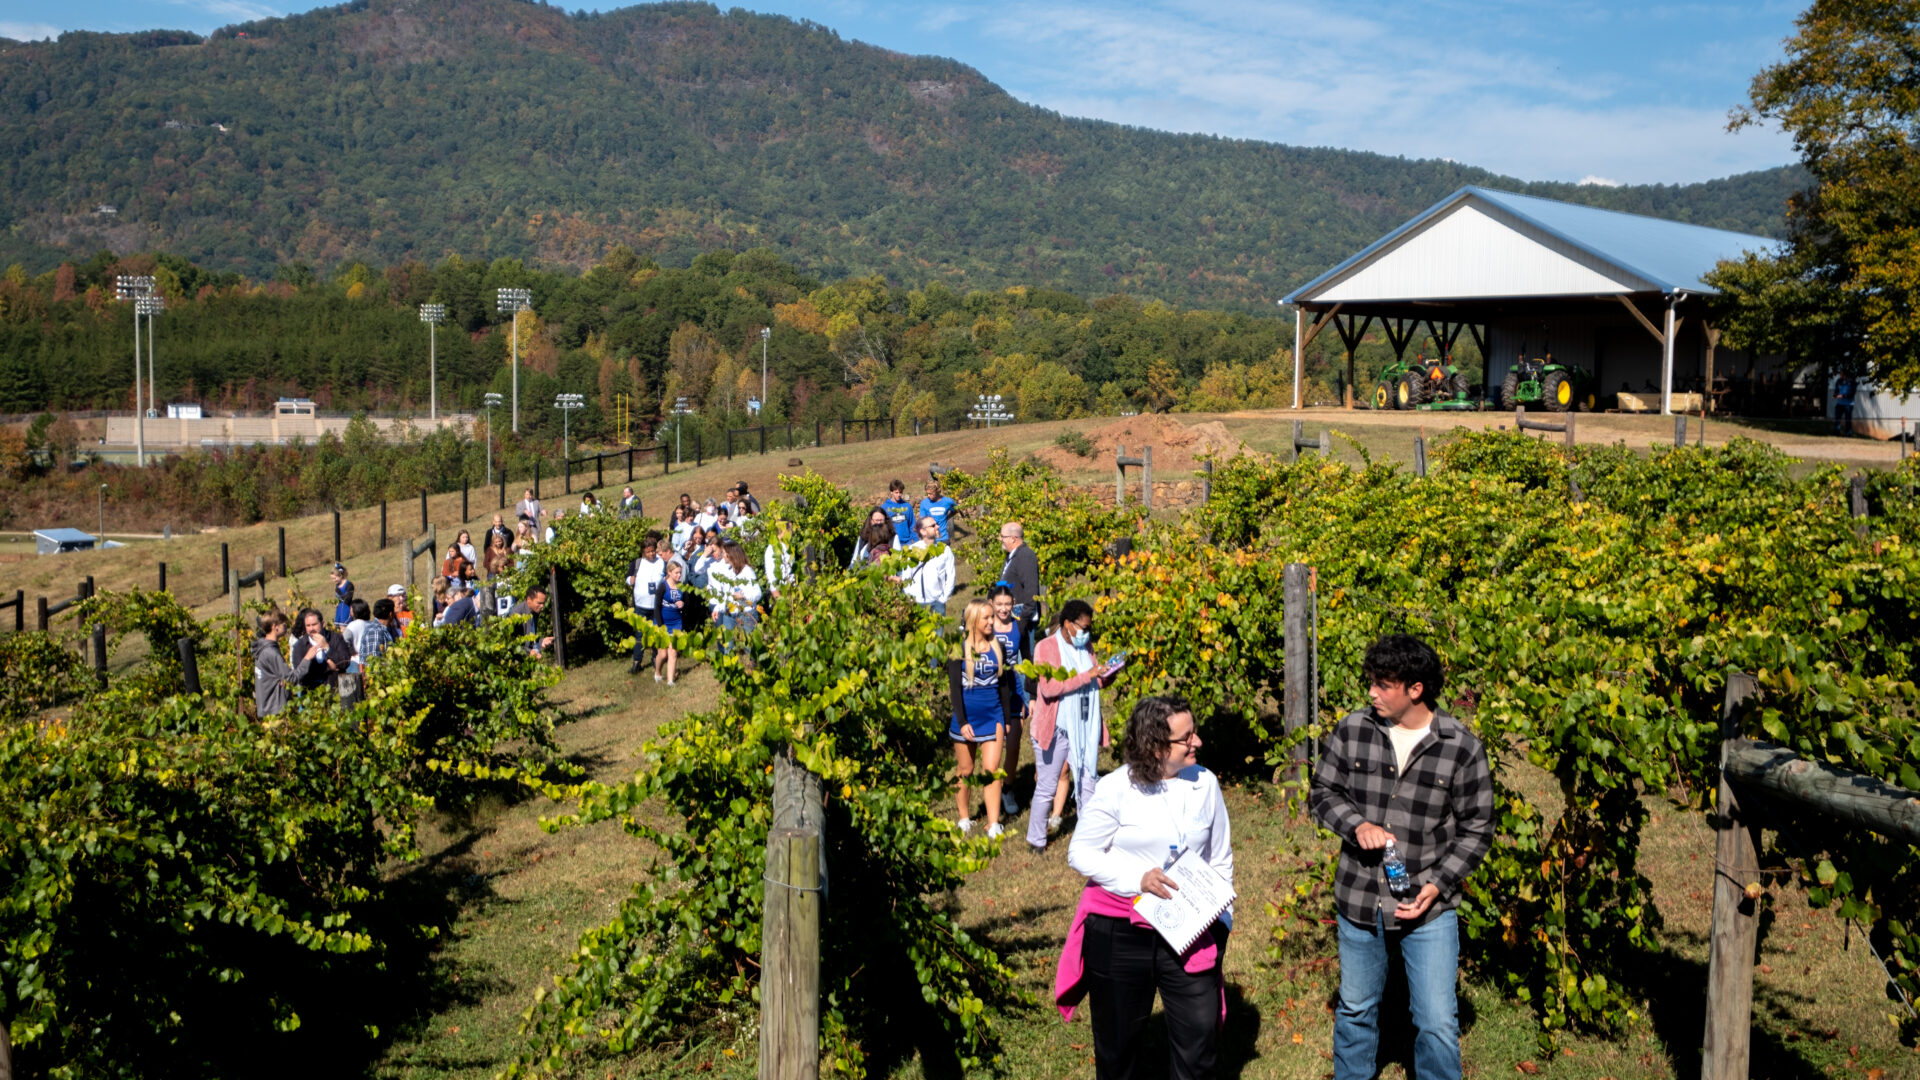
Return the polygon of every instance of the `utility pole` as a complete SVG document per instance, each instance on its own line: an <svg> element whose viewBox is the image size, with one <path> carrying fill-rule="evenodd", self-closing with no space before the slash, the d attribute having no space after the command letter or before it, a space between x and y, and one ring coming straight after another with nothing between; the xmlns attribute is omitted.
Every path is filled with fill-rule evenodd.
<svg viewBox="0 0 1920 1080"><path fill-rule="evenodd" d="M563 461L570 457L570 413L584 407L584 395L577 393L560 393L555 398L554 407L563 411Z"/></svg>
<svg viewBox="0 0 1920 1080"><path fill-rule="evenodd" d="M771 327L763 327L760 333L763 348L762 379L762 385L760 398L762 414L763 416L768 400L768 377L767 352L771 331Z"/></svg>

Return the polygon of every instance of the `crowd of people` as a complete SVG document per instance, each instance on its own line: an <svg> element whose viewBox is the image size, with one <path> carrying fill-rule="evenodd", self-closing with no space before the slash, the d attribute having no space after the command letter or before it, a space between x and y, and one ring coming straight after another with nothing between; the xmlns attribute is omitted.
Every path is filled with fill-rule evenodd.
<svg viewBox="0 0 1920 1080"><path fill-rule="evenodd" d="M1082 1000L1090 1004L1096 1076L1130 1076L1157 994L1166 1018L1170 1076L1213 1076L1225 1006L1222 960L1234 918L1230 901L1198 936L1179 948L1136 908L1142 896L1170 900L1180 888L1176 863L1189 853L1231 887L1234 863L1228 814L1218 781L1197 759L1203 741L1190 706L1177 697L1147 697L1133 707L1117 752L1121 767L1102 776L1098 765L1111 740L1101 696L1128 665L1125 653L1103 657L1094 650L1095 609L1083 599L1067 599L1043 619L1039 561L1018 520L997 525L1005 560L995 580L975 583L958 617L959 645L948 665L958 830L972 832L976 786L987 837L1004 836L1006 820L1027 809L1025 841L1038 854L1062 828L1070 796L1077 809L1067 863L1088 879L1056 968L1055 1001L1067 1019ZM1418 639L1396 634L1374 644L1363 663L1371 705L1343 719L1328 737L1311 781L1310 811L1342 841L1335 886L1340 983L1335 1009L1333 1060L1335 1080L1361 1080L1376 1071L1379 1017L1391 965L1406 971L1417 1075L1445 1080L1461 1076L1457 1014L1458 906L1463 882L1488 852L1493 828L1492 786L1485 751L1470 729L1438 706L1444 675L1436 651ZM501 600L491 587L531 545L552 537L565 512L548 512L528 490L509 529L498 514L478 545L465 530L448 546L425 607L416 616L400 584L371 605L359 598L344 566L333 566L334 619L308 608L291 618L270 610L255 645L256 701L262 717L282 711L293 687L330 688L349 704L365 694L369 668L422 617L439 626L474 620ZM664 531L648 534L626 575L634 611L662 628L752 630L796 574L790 522L775 525L758 569L745 552L764 509L742 481L717 500L680 495ZM952 541L959 509L934 480L916 504L897 480L861 520L848 570L881 573L915 603L943 619L958 588ZM680 660L669 639L647 662L648 644L635 641L630 673L651 667L656 683L676 685ZM641 503L629 487L611 512L587 495L577 512L640 515ZM545 589L533 588L509 613L538 617L546 603ZM1016 793L1022 743L1033 753L1032 788ZM552 638L532 631L527 646L538 654L551 648Z"/></svg>

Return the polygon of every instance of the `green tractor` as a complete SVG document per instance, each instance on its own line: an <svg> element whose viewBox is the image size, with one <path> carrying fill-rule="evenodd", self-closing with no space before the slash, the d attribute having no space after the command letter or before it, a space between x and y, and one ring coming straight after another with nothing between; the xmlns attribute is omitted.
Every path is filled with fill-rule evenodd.
<svg viewBox="0 0 1920 1080"><path fill-rule="evenodd" d="M1378 410L1427 408L1465 400L1470 388L1468 377L1447 357L1429 360L1420 353L1413 362L1397 361L1385 368L1374 392L1374 408Z"/></svg>
<svg viewBox="0 0 1920 1080"><path fill-rule="evenodd" d="M1509 409L1525 405L1539 405L1548 411L1562 412L1577 408L1589 412L1597 406L1597 395L1590 377L1581 369L1556 363L1549 352L1542 357L1527 358L1523 351L1503 382L1501 396L1502 407Z"/></svg>

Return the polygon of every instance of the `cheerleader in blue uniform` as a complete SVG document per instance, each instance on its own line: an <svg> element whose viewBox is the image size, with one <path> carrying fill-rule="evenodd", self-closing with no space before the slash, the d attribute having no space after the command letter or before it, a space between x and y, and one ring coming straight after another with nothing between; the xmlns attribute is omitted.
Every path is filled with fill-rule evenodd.
<svg viewBox="0 0 1920 1080"><path fill-rule="evenodd" d="M964 640L961 657L949 665L954 714L948 731L956 750L958 783L957 792L958 825L963 833L972 830L968 782L977 767L993 777L984 787L988 837L1001 836L1001 781L998 777L1007 716L1014 711L1012 661L993 631L991 605L982 599L969 602L963 614Z"/></svg>

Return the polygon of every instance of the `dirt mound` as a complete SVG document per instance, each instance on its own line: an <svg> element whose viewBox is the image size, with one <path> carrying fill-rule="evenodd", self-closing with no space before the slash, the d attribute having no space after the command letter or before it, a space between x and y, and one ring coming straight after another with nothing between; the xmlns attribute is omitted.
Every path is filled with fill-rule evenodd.
<svg viewBox="0 0 1920 1080"><path fill-rule="evenodd" d="M1198 468L1200 458L1209 454L1222 459L1240 449L1242 444L1217 420L1188 425L1167 414L1148 414L1114 420L1084 432L1096 449L1091 458L1084 458L1061 446L1047 446L1035 454L1038 459L1064 471L1083 470L1092 467L1111 468L1116 450L1123 446L1127 455L1138 457L1144 447L1152 446L1155 476L1168 478L1183 477Z"/></svg>

